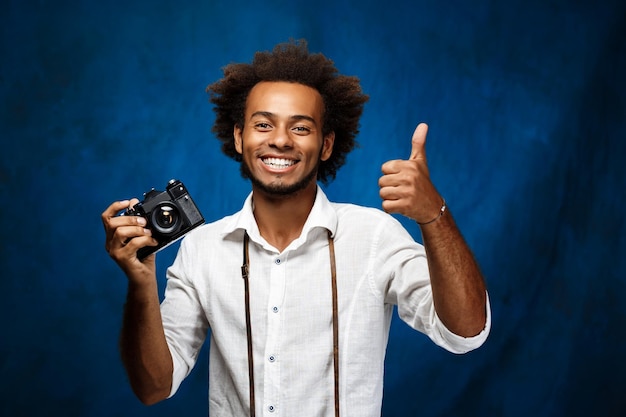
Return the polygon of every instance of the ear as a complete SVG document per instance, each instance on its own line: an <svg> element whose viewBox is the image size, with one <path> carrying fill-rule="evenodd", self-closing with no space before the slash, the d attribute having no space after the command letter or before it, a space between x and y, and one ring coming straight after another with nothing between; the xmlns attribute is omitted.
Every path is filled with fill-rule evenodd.
<svg viewBox="0 0 626 417"><path fill-rule="evenodd" d="M237 125L235 125L233 131L235 149L239 154L243 154L243 145L242 132L242 128Z"/></svg>
<svg viewBox="0 0 626 417"><path fill-rule="evenodd" d="M324 161L328 160L332 154L334 143L335 135L335 131L331 132L323 138L323 142L321 154L321 160Z"/></svg>

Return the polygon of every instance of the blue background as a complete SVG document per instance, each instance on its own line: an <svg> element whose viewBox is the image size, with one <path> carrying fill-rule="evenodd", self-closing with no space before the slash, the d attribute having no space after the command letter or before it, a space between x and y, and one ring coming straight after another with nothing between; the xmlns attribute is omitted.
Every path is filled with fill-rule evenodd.
<svg viewBox="0 0 626 417"><path fill-rule="evenodd" d="M119 359L117 343L127 280L104 251L100 214L113 200L138 196L152 186L162 189L169 178L183 179L209 222L238 210L250 186L240 178L237 164L224 157L210 131L213 115L204 90L229 62L249 62L254 52L294 38L308 38L311 50L331 57L342 73L359 76L370 99L363 116L359 147L326 191L332 199L380 207L377 184L382 162L409 156L411 132L420 120L430 124L427 146L431 174L475 253L487 279L493 307L493 330L483 348L463 356L448 354L396 319L393 323L387 357L383 416L551 416L624 415L626 411L626 307L626 253L624 213L626 138L626 1L370 1L180 1L64 1L4 0L1 5L0 124L1 249L0 414L4 416L204 416L207 408L207 351L174 399L146 408L132 395ZM159 283L175 253L175 247L158 254ZM404 222L418 240L418 227Z"/></svg>

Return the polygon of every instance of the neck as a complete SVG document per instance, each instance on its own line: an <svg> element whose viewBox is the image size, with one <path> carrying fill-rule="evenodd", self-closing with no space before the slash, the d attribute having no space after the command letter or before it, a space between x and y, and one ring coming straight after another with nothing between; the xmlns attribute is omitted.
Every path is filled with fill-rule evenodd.
<svg viewBox="0 0 626 417"><path fill-rule="evenodd" d="M314 204L317 188L316 182L312 181L310 185L296 193L291 194L287 196L275 196L267 194L253 186L254 215L261 235L265 240L281 252L294 240L301 235L302 230Z"/></svg>

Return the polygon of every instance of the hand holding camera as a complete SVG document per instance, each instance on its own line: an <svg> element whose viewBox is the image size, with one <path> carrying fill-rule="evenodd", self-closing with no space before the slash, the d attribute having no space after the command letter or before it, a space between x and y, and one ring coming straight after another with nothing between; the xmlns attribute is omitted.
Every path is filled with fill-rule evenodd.
<svg viewBox="0 0 626 417"><path fill-rule="evenodd" d="M125 259L136 258L141 260L173 243L184 236L188 232L204 223L204 219L188 192L183 183L177 180L170 180L165 191L151 190L144 194L144 200L135 204L131 201L115 202L101 214L106 234L106 251L121 265ZM120 215L120 210L124 210Z"/></svg>

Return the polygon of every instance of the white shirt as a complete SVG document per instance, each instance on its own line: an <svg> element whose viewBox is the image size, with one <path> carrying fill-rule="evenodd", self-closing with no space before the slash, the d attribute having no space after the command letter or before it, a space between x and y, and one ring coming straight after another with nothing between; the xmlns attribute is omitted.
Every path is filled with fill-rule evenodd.
<svg viewBox="0 0 626 417"><path fill-rule="evenodd" d="M438 345L453 353L463 353L478 347L486 340L491 324L489 305L485 329L475 337L463 338L448 331L435 313L432 297L425 251L393 217L377 209L330 202L319 187L316 200L300 236L281 253L262 238L253 215L252 196L248 197L240 212L194 230L183 241L174 264L168 270L168 281L161 309L166 336L174 364L172 396L192 369L210 327L209 416L249 416L249 388L243 280L241 274L244 229L249 235L251 319L254 354L256 416L334 416L334 392L331 278L327 229L334 237L337 277L339 314L340 413L342 417L380 416L383 390L383 366L393 308L397 304L400 318L413 328L427 335Z"/></svg>

